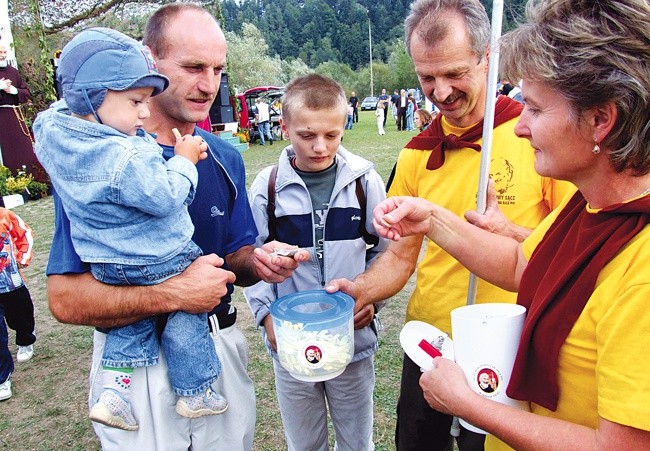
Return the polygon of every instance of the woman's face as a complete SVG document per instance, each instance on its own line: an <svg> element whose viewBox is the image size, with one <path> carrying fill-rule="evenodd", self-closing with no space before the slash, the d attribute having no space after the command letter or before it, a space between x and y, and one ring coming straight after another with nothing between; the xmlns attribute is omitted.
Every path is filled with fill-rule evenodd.
<svg viewBox="0 0 650 451"><path fill-rule="evenodd" d="M415 127L419 129L423 127L424 125L423 121L421 120L420 115L417 111L414 115L414 123Z"/></svg>
<svg viewBox="0 0 650 451"><path fill-rule="evenodd" d="M517 136L528 139L535 152L535 169L540 175L570 181L576 184L581 180L591 176L596 167L595 156L592 152L594 144L594 138L590 133L584 120L580 120L568 101L561 97L558 92L544 83L524 80L522 87L523 97L526 104L514 130Z"/></svg>

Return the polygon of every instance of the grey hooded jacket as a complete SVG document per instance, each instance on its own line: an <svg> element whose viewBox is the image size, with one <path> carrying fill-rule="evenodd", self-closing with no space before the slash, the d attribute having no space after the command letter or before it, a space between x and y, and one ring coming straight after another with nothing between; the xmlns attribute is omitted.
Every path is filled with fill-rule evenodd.
<svg viewBox="0 0 650 451"><path fill-rule="evenodd" d="M299 291L321 289L332 279L341 278L353 279L367 268L373 259L387 247L387 240L378 237L378 244L370 249L359 232L360 207L356 192L356 179L360 177L366 197L366 230L372 235L377 236L372 221L374 207L385 199L384 183L369 161L353 154L340 146L336 155L337 169L336 179L325 221L324 240L324 267L322 272L315 255L313 232L313 210L309 193L301 178L291 167L291 158L295 155L290 145L283 150L279 161L276 182L275 214L279 240L298 245L311 252L311 260L300 264L291 277L278 284L257 283L243 291L259 327L269 312L270 304L279 297ZM268 182L272 167L267 167L258 174L250 188L249 199L258 231L257 246L263 245L269 235L267 206L268 196ZM370 325L360 330L355 330L355 349L352 363L374 354L377 347L377 334ZM312 216L309 230L302 230L293 236L294 241L282 240L282 219L291 221L292 217L302 217L306 215ZM278 357L271 349L263 327L261 327L263 338L269 352L276 358Z"/></svg>

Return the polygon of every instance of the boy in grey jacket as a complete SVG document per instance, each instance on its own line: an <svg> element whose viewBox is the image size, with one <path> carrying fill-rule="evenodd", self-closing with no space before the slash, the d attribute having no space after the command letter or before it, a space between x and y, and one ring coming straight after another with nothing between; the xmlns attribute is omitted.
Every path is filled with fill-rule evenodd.
<svg viewBox="0 0 650 451"><path fill-rule="evenodd" d="M203 252L191 239L194 229L187 207L193 200L198 181L197 162L206 157L207 146L200 137L188 135L177 139L173 157L166 162L155 139L143 130L143 121L149 117L148 100L168 88L168 79L159 73L148 49L122 33L106 28L91 28L80 33L64 47L58 69L64 99L39 115L34 125L37 156L47 171L70 221L71 235L75 249L97 280L111 285L150 285L159 283L183 271ZM228 408L226 399L210 389L219 375L221 366L209 335L207 314L194 314L178 311L170 314L158 340L158 318L147 318L129 325L109 329L102 359L104 392L90 411L90 419L105 425L131 431L139 429L129 400L133 368L156 365L159 361L159 346L163 349L167 361L171 386L179 397L175 409L180 415L191 418L222 413Z"/></svg>
<svg viewBox="0 0 650 451"><path fill-rule="evenodd" d="M347 102L344 91L335 81L313 73L296 79L287 85L283 101L283 130L292 143L282 151L276 171L271 167L261 170L250 188L250 201L259 234L256 245L275 239L310 251L312 259L300 265L290 278L279 284L260 283L243 290L257 323L263 330L263 338L273 358L277 395L289 450L328 450L327 408L332 418L338 451L372 450L374 370L373 355L377 348L377 334L374 326L374 308L359 310L355 315L354 358L341 375L323 382L305 382L295 379L278 361L274 332L268 306L279 297L299 291L324 288L330 279L359 275L385 247L386 242L379 238L372 225L372 209L386 197L383 182L371 163L349 152L340 145L347 116ZM275 208L272 219L267 208L269 201L269 179L275 174L274 196ZM358 184L363 191L364 200L359 198Z"/></svg>

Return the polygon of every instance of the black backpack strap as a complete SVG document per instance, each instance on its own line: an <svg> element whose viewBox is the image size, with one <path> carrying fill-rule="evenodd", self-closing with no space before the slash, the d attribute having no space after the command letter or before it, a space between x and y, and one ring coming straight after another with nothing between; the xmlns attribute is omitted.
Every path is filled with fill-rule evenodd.
<svg viewBox="0 0 650 451"><path fill-rule="evenodd" d="M396 167L397 163L395 163L388 178L388 180L386 184L386 192L388 193L389 190L393 182L395 175L396 171Z"/></svg>
<svg viewBox="0 0 650 451"><path fill-rule="evenodd" d="M378 237L375 236L369 233L366 228L366 222L367 214L366 216L367 201L366 197L361 180L361 177L359 177L355 180L356 184L355 192L360 206L361 212L360 232L363 237L365 242L370 245L374 245L378 244Z"/></svg>
<svg viewBox="0 0 650 451"><path fill-rule="evenodd" d="M269 242L275 240L277 236L276 229L275 203L276 197L276 181L278 166L276 163L271 170L268 182L267 203L268 229L269 234L265 242Z"/></svg>

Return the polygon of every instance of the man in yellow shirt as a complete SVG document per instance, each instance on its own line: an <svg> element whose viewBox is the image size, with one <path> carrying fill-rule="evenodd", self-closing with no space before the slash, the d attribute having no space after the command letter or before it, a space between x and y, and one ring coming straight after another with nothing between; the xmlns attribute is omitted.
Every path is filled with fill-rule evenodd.
<svg viewBox="0 0 650 451"><path fill-rule="evenodd" d="M493 193L505 218L497 211L490 211L484 216L474 213L481 157L480 150L486 95L496 94L496 87L488 89L486 79L488 65L490 26L486 11L478 0L417 0L411 6L411 11L405 22L406 44L424 93L441 112L428 128L406 145L399 157L389 196L417 196L433 201L485 229L521 240L555 207L572 187L566 182L559 183L538 175L534 169L535 155L528 141L515 136L514 130L522 105L504 96L497 99L490 170L495 184ZM433 242L428 242L425 255L418 266L417 261L423 241L423 234L392 242L385 253L376 260L369 270L352 281L336 280L331 283L327 290L338 288L356 298L357 307L385 299L399 292L417 267L416 286L407 306L406 320L424 321L450 334L450 311L467 303L469 271ZM444 450L451 445L450 428L453 418L430 408L419 386L420 368L405 355L397 413L396 444L397 450ZM476 302L515 302L516 295L479 280ZM484 436L462 429L458 442L461 451L482 450Z"/></svg>

